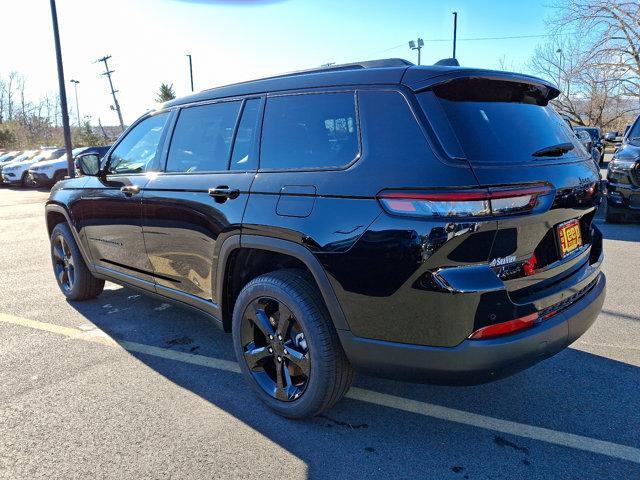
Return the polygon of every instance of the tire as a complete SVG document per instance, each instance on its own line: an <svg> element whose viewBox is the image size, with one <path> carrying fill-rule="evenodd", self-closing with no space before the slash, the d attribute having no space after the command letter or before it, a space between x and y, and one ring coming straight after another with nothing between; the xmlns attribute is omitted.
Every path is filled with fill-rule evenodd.
<svg viewBox="0 0 640 480"><path fill-rule="evenodd" d="M26 188L31 186L31 185L28 180L28 172L24 172L21 178L21 187Z"/></svg>
<svg viewBox="0 0 640 480"><path fill-rule="evenodd" d="M613 211L607 204L605 219L606 223L613 224L621 223L622 221L623 214Z"/></svg>
<svg viewBox="0 0 640 480"><path fill-rule="evenodd" d="M233 311L232 330L235 351L243 375L263 402L278 414L288 418L301 418L315 416L329 409L344 396L353 382L354 370L348 361L340 343L337 333L319 292L314 283L303 270L280 270L259 276L248 283L239 294ZM279 332L284 310L292 315L291 326L279 348L264 336L266 344L257 349L258 340L247 343L247 332L257 332L258 337L262 331L249 317L259 318L253 309L257 302L274 302L278 304L278 327L271 325L275 332ZM300 340L301 350L308 361L306 378L302 368L300 376L296 377L298 356L295 362L291 351L285 351L280 365L280 356L268 354L251 368L246 357L250 352L272 347L276 353L284 346L292 346L293 331L299 331L295 338ZM282 369L290 387L278 390L276 381L269 378L268 371L271 365ZM293 379L305 379L304 387L294 384ZM270 379L273 383L273 389L263 387ZM284 397L276 398L279 391L284 393ZM265 324L269 325L270 316ZM251 350L250 345L256 349Z"/></svg>
<svg viewBox="0 0 640 480"><path fill-rule="evenodd" d="M52 185L54 185L60 181L64 180L66 173L65 171L59 171L54 174L52 182Z"/></svg>
<svg viewBox="0 0 640 480"><path fill-rule="evenodd" d="M80 301L96 298L103 290L105 281L93 276L87 267L68 225L64 222L55 226L51 235L51 255L54 274L59 287L68 300Z"/></svg>

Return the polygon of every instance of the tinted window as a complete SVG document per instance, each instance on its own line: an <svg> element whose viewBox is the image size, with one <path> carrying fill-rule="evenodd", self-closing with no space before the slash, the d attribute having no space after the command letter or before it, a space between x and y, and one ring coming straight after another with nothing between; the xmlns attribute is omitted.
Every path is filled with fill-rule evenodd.
<svg viewBox="0 0 640 480"><path fill-rule="evenodd" d="M635 121L635 122L631 128L627 135L628 140L632 140L636 141L640 140L640 118Z"/></svg>
<svg viewBox="0 0 640 480"><path fill-rule="evenodd" d="M485 162L492 163L532 161L535 157L531 154L543 148L569 142L574 145L574 149L564 153L565 157L587 154L568 126L548 103L546 87L515 82L478 79L462 79L445 83L418 95L427 116L448 152L457 152L461 147L463 156L473 163ZM456 146L455 138L460 143Z"/></svg>
<svg viewBox="0 0 640 480"><path fill-rule="evenodd" d="M261 160L261 168L280 169L294 169L344 166L354 160L359 150L358 134L355 107L355 98L353 93L326 93L297 95L268 98L263 126Z"/></svg>
<svg viewBox="0 0 640 480"><path fill-rule="evenodd" d="M144 173L150 171L155 171L159 169L159 154L158 149L164 126L170 113L166 112L148 118L137 124L124 138L117 146L110 156L109 167L109 173L114 174Z"/></svg>
<svg viewBox="0 0 640 480"><path fill-rule="evenodd" d="M241 102L226 102L186 108L181 111L172 138L167 161L167 172L205 172L226 170L228 164L232 138Z"/></svg>
<svg viewBox="0 0 640 480"><path fill-rule="evenodd" d="M251 99L246 101L243 109L242 118L239 125L234 144L230 168L233 170L244 170L255 169L257 166L256 156L252 149L258 124L258 116L260 104L260 99Z"/></svg>

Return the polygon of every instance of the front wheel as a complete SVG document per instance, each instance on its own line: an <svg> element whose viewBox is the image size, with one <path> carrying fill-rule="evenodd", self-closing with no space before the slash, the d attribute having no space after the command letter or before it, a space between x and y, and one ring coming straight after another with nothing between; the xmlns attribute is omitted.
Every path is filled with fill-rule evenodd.
<svg viewBox="0 0 640 480"><path fill-rule="evenodd" d="M344 396L353 381L354 372L345 355L332 322L317 288L303 271L291 270L280 270L260 276L250 281L242 290L236 301L233 314L233 336L235 352L243 374L261 400L280 415L290 418L300 418L314 416L328 409Z"/></svg>
<svg viewBox="0 0 640 480"><path fill-rule="evenodd" d="M63 294L70 300L85 300L94 298L100 294L104 287L104 280L98 279L93 276L87 267L68 225L63 222L54 227L51 237L51 255L54 273L59 287Z"/></svg>

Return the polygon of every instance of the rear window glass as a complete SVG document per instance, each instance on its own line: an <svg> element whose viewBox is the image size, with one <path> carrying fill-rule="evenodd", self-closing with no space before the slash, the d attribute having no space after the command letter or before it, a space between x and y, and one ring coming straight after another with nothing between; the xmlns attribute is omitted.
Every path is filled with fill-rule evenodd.
<svg viewBox="0 0 640 480"><path fill-rule="evenodd" d="M566 123L548 103L546 87L516 82L467 78L444 83L418 95L420 102L436 133L451 156L461 156L473 163L507 163L535 161L542 159L564 158L587 154ZM574 148L555 155L538 156L533 154L547 148L568 143Z"/></svg>
<svg viewBox="0 0 640 480"><path fill-rule="evenodd" d="M305 169L338 167L347 165L354 160L359 150L359 146L354 93L325 93L294 95L268 98L263 125L260 167L270 169Z"/></svg>

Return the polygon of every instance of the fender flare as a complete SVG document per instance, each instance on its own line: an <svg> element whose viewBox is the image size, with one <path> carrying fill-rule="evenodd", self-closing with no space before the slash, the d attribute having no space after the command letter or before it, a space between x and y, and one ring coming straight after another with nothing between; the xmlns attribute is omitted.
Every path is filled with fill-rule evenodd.
<svg viewBox="0 0 640 480"><path fill-rule="evenodd" d="M222 306L224 283L227 274L228 260L233 251L240 248L249 248L270 251L285 254L300 260L309 270L313 276L334 324L336 330L350 330L345 315L326 273L317 258L305 247L294 242L277 238L256 235L236 234L226 239L221 247L218 259L218 267L216 277L216 291L218 298L218 305Z"/></svg>
<svg viewBox="0 0 640 480"><path fill-rule="evenodd" d="M85 250L85 246L81 240L69 213L63 205L56 203L47 203L45 206L45 218L47 229L48 231L48 223L47 218L49 213L52 212L60 213L64 216L67 223L85 263L88 269L93 273L95 269L91 258Z"/></svg>

